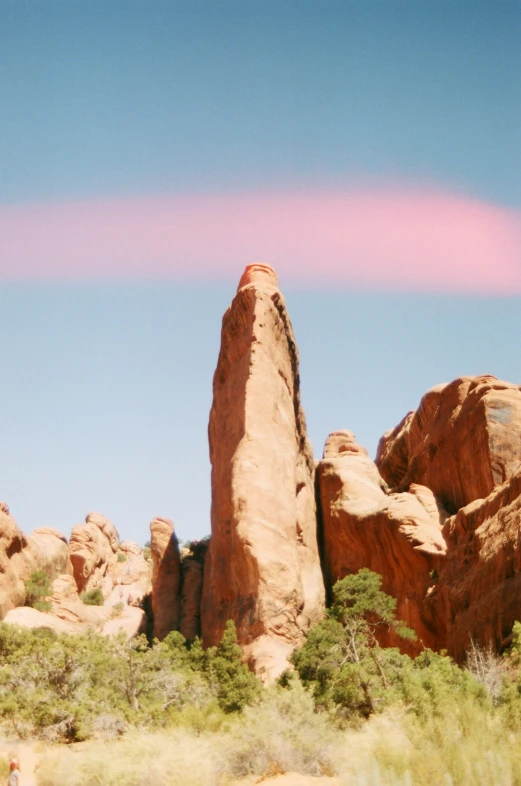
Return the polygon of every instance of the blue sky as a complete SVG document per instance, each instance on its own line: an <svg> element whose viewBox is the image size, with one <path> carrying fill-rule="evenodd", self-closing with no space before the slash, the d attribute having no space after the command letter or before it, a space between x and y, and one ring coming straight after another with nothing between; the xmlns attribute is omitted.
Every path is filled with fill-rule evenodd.
<svg viewBox="0 0 521 786"><path fill-rule="evenodd" d="M435 184L503 208L521 209L520 113L521 109L521 6L513 0L471 2L268 1L216 2L34 2L0 0L0 206L91 198L338 186L397 181ZM209 532L209 469L206 431L222 314L232 298L242 269L217 281L57 281L14 283L3 279L0 252L1 350L2 359L0 493L25 531L48 524L67 532L93 508L110 515L122 535L145 542L153 515L172 517L183 540ZM327 285L305 289L289 277L281 280L301 353L303 402L317 457L330 430L350 427L373 454L380 434L392 427L431 385L465 374L490 373L520 383L520 298L473 297Z"/></svg>

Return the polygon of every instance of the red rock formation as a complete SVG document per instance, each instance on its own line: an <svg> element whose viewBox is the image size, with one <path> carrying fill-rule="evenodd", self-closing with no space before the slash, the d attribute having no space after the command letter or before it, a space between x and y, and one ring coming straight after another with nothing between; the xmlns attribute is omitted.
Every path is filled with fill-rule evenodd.
<svg viewBox="0 0 521 786"><path fill-rule="evenodd" d="M9 610L24 603L25 595L25 589L23 581L23 575L26 571L25 564L25 554L28 544L27 540L10 514L8 505L2 501L0 505L0 615L2 619Z"/></svg>
<svg viewBox="0 0 521 786"><path fill-rule="evenodd" d="M406 645L389 635L383 644L401 645L403 650L413 654L425 647L440 648L445 646L445 630L424 604L425 598L435 592L435 584L431 578L432 570L440 571L445 551L441 528L445 515L438 507L431 492L423 486L411 486L410 493L389 493L374 463L363 448L357 444L351 431L342 431L331 434L326 442L323 459L316 469L322 516L323 560L327 587L331 588L337 580L366 566L383 577L383 589L398 600L397 615L417 632L418 642Z"/></svg>
<svg viewBox="0 0 521 786"><path fill-rule="evenodd" d="M151 551L153 564L152 585L153 636L161 640L170 632L179 628L180 612L180 588L181 574L179 548L173 523L170 519L156 518L150 523L151 539Z"/></svg>
<svg viewBox="0 0 521 786"><path fill-rule="evenodd" d="M439 576L439 586L443 601L435 606L435 613L445 612L447 624L447 645L450 655L461 661L472 637L485 646L491 641L498 651L511 632L514 622L521 620L521 540L519 536L521 529L521 467L509 480L495 490L485 499L479 499L460 509L457 514L448 519L444 527L444 535L447 542L449 558Z"/></svg>
<svg viewBox="0 0 521 786"><path fill-rule="evenodd" d="M212 536L205 565L202 607L202 632L205 645L218 643L228 619L235 620L239 640L256 673L272 678L285 668L288 654L323 612L324 592L317 547L313 477L314 463L299 397L298 355L288 313L273 270L264 264L247 267L233 303L223 318L220 356L214 378L214 395L209 427L212 472Z"/></svg>
<svg viewBox="0 0 521 786"><path fill-rule="evenodd" d="M139 606L141 600L150 590L150 567L137 544L130 542L121 544L119 552L123 557L122 561L115 558L119 540L117 532L108 519L100 514L88 514L86 524L74 528L71 546L76 576L74 576L67 540L58 530L49 527L37 529L28 537L23 534L10 514L7 504L0 502L0 618L28 627L40 627L58 631L81 632L91 628L107 633L114 633L122 630L131 636L146 628L146 614ZM52 582L52 611L46 613L23 607L25 599L25 581L35 571L43 570ZM100 587L106 600L102 606L85 606L77 591ZM130 594L134 605L128 606L126 602Z"/></svg>
<svg viewBox="0 0 521 786"><path fill-rule="evenodd" d="M86 523L78 525L72 529L69 546L71 560L78 591L84 591L99 587L103 589L105 597L113 589L111 574L116 561L116 553L119 542L119 537L117 531L111 521L101 513L89 513L86 518Z"/></svg>
<svg viewBox="0 0 521 786"><path fill-rule="evenodd" d="M521 388L489 376L460 378L449 384L436 386L424 396L417 411L408 415L395 429L384 435L379 446L376 462L382 476L391 485L405 491L412 482L428 486L452 514L475 499L484 498L511 476L519 465L521 458Z"/></svg>
<svg viewBox="0 0 521 786"><path fill-rule="evenodd" d="M59 574L72 572L67 543L63 535L57 530L50 528L37 529L29 536L25 536L10 513L7 503L0 503L0 619L3 619L9 610L24 604L25 598L25 582L34 571L44 570L52 581Z"/></svg>
<svg viewBox="0 0 521 786"><path fill-rule="evenodd" d="M398 614L416 629L424 644L438 648L445 645L453 657L461 661L472 636L485 645L491 640L498 649L517 619L521 619L521 548L519 538L521 526L521 388L488 376L461 379L433 388L424 396L417 411L412 412L380 441L376 463L382 477L393 488L387 495L373 463L341 433L333 435L318 470L324 532L324 556L329 587L335 579L366 566L383 575L384 588L398 598Z"/></svg>

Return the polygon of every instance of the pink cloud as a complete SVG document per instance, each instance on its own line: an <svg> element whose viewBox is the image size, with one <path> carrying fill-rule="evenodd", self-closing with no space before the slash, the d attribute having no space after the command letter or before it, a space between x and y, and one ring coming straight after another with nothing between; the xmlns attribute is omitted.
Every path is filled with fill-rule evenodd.
<svg viewBox="0 0 521 786"><path fill-rule="evenodd" d="M263 260L276 268L283 286L292 283L316 286L348 286L383 289L494 294L521 294L521 212L439 190L388 186L378 189L168 196L0 206L0 280L120 279L124 278L216 280L222 276L238 279L246 263Z"/></svg>

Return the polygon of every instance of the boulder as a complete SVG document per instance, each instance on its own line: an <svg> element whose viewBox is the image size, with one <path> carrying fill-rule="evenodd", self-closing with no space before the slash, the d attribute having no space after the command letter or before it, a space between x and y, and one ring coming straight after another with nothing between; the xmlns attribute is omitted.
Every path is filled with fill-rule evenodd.
<svg viewBox="0 0 521 786"><path fill-rule="evenodd" d="M235 621L238 639L252 668L262 677L270 680L287 667L287 657L312 624L324 614L324 589L317 544L314 486L314 461L301 405L297 347L283 296L279 290L275 272L267 265L250 265L242 276L236 296L223 319L220 354L214 378L209 430L212 485L211 539L204 570L201 622L204 645L215 645L220 641L228 618Z"/></svg>
<svg viewBox="0 0 521 786"><path fill-rule="evenodd" d="M181 573L179 547L172 520L157 517L150 523L151 541L151 551L153 567L152 572L152 594L153 636L161 640L172 631L179 629L181 601L180 593L181 585Z"/></svg>
<svg viewBox="0 0 521 786"><path fill-rule="evenodd" d="M432 614L432 606L425 607L425 599L437 590L434 577L444 562L446 547L442 532L442 526L447 513L438 505L431 491L424 486L411 486L409 493L391 493L366 450L357 444L351 431L339 431L330 435L326 442L323 459L317 466L317 479L322 521L322 550L326 586L330 593L336 581L366 566L383 577L383 590L398 599L397 615L417 632L417 642L406 642L388 632L381 635L382 644L397 646L410 654L418 653L424 646L439 649L445 646L445 621Z"/></svg>

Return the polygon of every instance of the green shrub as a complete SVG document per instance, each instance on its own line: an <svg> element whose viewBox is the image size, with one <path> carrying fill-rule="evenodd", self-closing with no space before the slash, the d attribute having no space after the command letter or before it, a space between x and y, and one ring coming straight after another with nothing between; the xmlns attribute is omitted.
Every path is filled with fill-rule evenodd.
<svg viewBox="0 0 521 786"><path fill-rule="evenodd" d="M45 571L40 570L32 573L30 577L25 582L25 590L26 594L25 601L25 605L36 609L43 612L49 612L52 608L52 604L48 597L52 594L52 588L50 580Z"/></svg>
<svg viewBox="0 0 521 786"><path fill-rule="evenodd" d="M104 603L104 597L100 586L92 589L85 592L80 593L80 598L85 605L102 606Z"/></svg>
<svg viewBox="0 0 521 786"><path fill-rule="evenodd" d="M118 552L117 557L117 559L119 563L123 563L127 561L127 559L126 554L122 552Z"/></svg>
<svg viewBox="0 0 521 786"><path fill-rule="evenodd" d="M181 727L202 733L220 728L227 713L238 711L260 694L261 685L241 661L243 651L237 646L234 626L229 624L219 647L204 651L198 640L189 647L180 633L173 632L163 641L150 646L143 635L128 641L124 634L111 637L94 634L59 634L49 631L23 629L0 622L0 731L19 736L53 740L78 741L93 737L118 736L127 729Z"/></svg>
<svg viewBox="0 0 521 786"><path fill-rule="evenodd" d="M323 620L311 628L303 646L293 654L292 661L304 684L312 690L317 706L334 711L339 722L359 721L396 703L405 702L415 714L423 716L436 713L467 698L485 706L488 701L487 689L469 671L461 669L448 657L426 650L415 659L401 654L397 648L380 648L376 633L381 626L391 629L403 638L412 638L415 634L395 617L396 600L381 591L381 577L366 568L337 582L333 589L334 602Z"/></svg>
<svg viewBox="0 0 521 786"><path fill-rule="evenodd" d="M115 618L120 617L125 606L123 602L118 602L112 606L112 609L111 618Z"/></svg>
<svg viewBox="0 0 521 786"><path fill-rule="evenodd" d="M205 653L204 672L214 691L220 706L227 713L241 710L259 695L261 686L259 681L242 661L242 649L237 643L236 629L233 621L228 620L220 643L217 648L213 647L207 649Z"/></svg>

